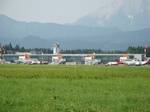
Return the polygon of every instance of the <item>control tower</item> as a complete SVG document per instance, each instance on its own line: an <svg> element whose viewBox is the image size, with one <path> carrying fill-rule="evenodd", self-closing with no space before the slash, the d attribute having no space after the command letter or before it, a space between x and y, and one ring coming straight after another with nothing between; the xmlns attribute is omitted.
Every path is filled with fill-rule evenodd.
<svg viewBox="0 0 150 112"><path fill-rule="evenodd" d="M57 42L56 41L53 45L53 54L59 54L60 52L60 44Z"/></svg>

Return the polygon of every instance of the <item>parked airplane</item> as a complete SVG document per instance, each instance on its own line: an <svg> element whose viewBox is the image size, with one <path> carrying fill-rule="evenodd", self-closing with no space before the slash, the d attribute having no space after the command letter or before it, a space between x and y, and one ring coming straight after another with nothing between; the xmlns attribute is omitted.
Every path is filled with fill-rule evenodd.
<svg viewBox="0 0 150 112"><path fill-rule="evenodd" d="M128 59L123 62L123 63L127 65L137 65L135 66L141 65L141 62L139 60L135 59Z"/></svg>
<svg viewBox="0 0 150 112"><path fill-rule="evenodd" d="M145 65L150 64L150 58L145 59L147 60L141 61L141 65Z"/></svg>
<svg viewBox="0 0 150 112"><path fill-rule="evenodd" d="M124 61L124 64L131 65L137 65L135 66L141 65L145 65L150 64L150 58L143 61L140 61L136 59L129 59Z"/></svg>
<svg viewBox="0 0 150 112"><path fill-rule="evenodd" d="M22 60L24 59L19 59L15 61L17 64L40 64L40 61L36 59L30 59Z"/></svg>
<svg viewBox="0 0 150 112"><path fill-rule="evenodd" d="M27 54L22 55L24 56L19 56L19 59L15 61L17 64L40 64L40 61L39 60L34 58L29 58L31 57Z"/></svg>

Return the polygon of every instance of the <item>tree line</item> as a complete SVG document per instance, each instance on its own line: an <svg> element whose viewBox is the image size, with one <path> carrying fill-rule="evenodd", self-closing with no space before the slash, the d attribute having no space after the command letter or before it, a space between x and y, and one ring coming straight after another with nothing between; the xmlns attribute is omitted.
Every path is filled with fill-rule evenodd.
<svg viewBox="0 0 150 112"><path fill-rule="evenodd" d="M128 53L143 54L146 54L149 58L150 56L150 47L146 47L146 48L142 46L135 47L133 46L129 46L127 50Z"/></svg>
<svg viewBox="0 0 150 112"><path fill-rule="evenodd" d="M129 46L127 50L121 51L116 50L114 51L106 51L99 49L78 49L74 50L70 49L64 49L59 52L66 54L68 53L69 54L78 54L78 53L82 54L87 53L87 54L94 53L129 53L142 54L146 53L148 57L149 55L150 57L150 47L144 48L146 47L140 46L136 46L138 47L133 46ZM52 53L52 49L50 48L28 48L22 47L18 45L13 46L11 43L7 44L6 44L2 46L0 43L1 49L2 47L5 51L5 53L9 53L22 52L29 52L41 54L42 53L46 54L51 53ZM146 52L145 50L146 48Z"/></svg>
<svg viewBox="0 0 150 112"><path fill-rule="evenodd" d="M6 54L18 52L31 52L41 54L42 53L46 53L44 54L48 53L52 53L52 50L49 48L28 48L22 47L17 44L14 46L10 43L8 44L6 44L2 46L0 43L0 45L2 49L4 49Z"/></svg>

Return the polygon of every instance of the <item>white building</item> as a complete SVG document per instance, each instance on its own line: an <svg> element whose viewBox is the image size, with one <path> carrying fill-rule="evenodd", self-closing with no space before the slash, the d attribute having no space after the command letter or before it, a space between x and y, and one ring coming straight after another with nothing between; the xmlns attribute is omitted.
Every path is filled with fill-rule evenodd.
<svg viewBox="0 0 150 112"><path fill-rule="evenodd" d="M85 65L93 65L98 64L102 61L100 60L95 59L95 53L90 55L89 55L85 57Z"/></svg>
<svg viewBox="0 0 150 112"><path fill-rule="evenodd" d="M66 61L67 60L59 56L53 56L52 59L52 63L50 64L64 64Z"/></svg>

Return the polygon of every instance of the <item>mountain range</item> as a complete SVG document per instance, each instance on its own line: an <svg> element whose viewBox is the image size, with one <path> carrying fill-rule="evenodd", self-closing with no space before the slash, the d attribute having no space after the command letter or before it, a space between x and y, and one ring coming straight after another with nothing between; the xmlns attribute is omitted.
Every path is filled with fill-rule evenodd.
<svg viewBox="0 0 150 112"><path fill-rule="evenodd" d="M127 31L132 30L138 30L150 27L150 0L114 0L108 4L104 6L102 6L97 10L85 16L80 18L76 23L76 24L85 26L102 27L114 27L123 30Z"/></svg>
<svg viewBox="0 0 150 112"><path fill-rule="evenodd" d="M33 48L37 47L44 48L50 48L52 44L57 41L61 43L61 47L64 49L69 49L92 48L99 48L103 50L123 50L128 48L128 46L139 46L150 45L150 15L149 0L137 0L135 5L135 3L129 3L134 5L129 7L128 3L132 0L126 0L126 3L122 0L115 0L119 2L114 2L109 5L104 7L100 7L98 10L80 18L79 20L74 23L70 24L63 24L48 23L30 22L18 21L4 15L0 15L0 43L8 43L10 42L14 44L18 44L27 48Z"/></svg>

